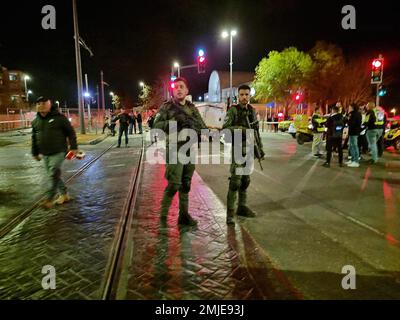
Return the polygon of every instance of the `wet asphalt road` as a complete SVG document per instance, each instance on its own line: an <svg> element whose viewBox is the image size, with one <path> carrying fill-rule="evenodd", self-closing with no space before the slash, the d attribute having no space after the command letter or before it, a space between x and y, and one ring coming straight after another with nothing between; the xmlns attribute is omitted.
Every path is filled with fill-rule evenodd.
<svg viewBox="0 0 400 320"><path fill-rule="evenodd" d="M249 190L249 205L259 216L253 219L241 219L241 223L245 227L278 269L282 271L305 298L318 299L384 299L400 299L400 155L392 152L386 152L380 164L372 167L362 162L360 168L339 168L336 156L329 169L322 167L323 160L316 160L311 157L311 144L300 146L287 134L263 134L263 141L267 157L263 163L264 171L256 164ZM200 175L225 205L228 185L228 165L199 165L197 169ZM342 268L347 265L354 266L357 276L357 290L342 290L341 283L343 277Z"/></svg>
<svg viewBox="0 0 400 320"><path fill-rule="evenodd" d="M267 158L263 163L264 172L256 165L249 191L249 205L259 215L252 219L240 218L234 228L225 226L226 195L228 184L228 165L198 165L192 184L190 212L199 222L199 228L177 228L177 198L173 202L167 225L160 224L158 210L165 183L163 166L145 163L136 211L130 230L122 267L122 275L117 284L117 299L379 299L400 299L400 156L394 153L386 153L381 164L371 167L364 164L359 168L339 168L333 159L331 169L321 167L323 161L313 159L310 154L310 145L299 146L288 134L262 134ZM70 189L75 199L70 204L47 211L37 209L33 216L0 241L0 299L99 299L101 294L104 273L132 173L137 164L140 138L136 138L129 149L113 149L80 176L72 181ZM24 142L0 148L3 173L12 183L6 183L1 178L3 198L8 199L7 190L11 190L8 204L2 203L2 212L11 216L36 199L41 194L40 177L41 164L32 160ZM47 292L41 288L41 267L49 264L55 266L57 271L57 290ZM342 268L347 265L354 266L357 276L357 290L342 290ZM89 159L109 146L115 138L110 138L98 145L84 147ZM78 161L66 162L65 175L71 175L82 165ZM29 184L20 182L30 178Z"/></svg>

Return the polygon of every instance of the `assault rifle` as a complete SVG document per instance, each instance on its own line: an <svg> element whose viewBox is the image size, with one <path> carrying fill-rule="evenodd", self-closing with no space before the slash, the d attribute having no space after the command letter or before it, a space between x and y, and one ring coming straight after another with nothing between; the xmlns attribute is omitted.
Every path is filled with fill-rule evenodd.
<svg viewBox="0 0 400 320"><path fill-rule="evenodd" d="M251 123L250 124L249 118L247 115L246 118L248 128L253 129L254 133L255 143L255 157L257 158L260 165L261 170L263 171L263 169L261 161L265 159L265 154L262 148L261 139L259 134L259 130L258 125L259 121L258 120Z"/></svg>

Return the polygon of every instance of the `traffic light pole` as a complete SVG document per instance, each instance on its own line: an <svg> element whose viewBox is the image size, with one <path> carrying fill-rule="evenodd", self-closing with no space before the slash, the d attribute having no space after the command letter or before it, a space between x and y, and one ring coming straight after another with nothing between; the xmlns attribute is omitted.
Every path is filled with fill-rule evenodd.
<svg viewBox="0 0 400 320"><path fill-rule="evenodd" d="M380 104L379 88L380 85L381 84L377 84L376 95L376 106L379 106Z"/></svg>
<svg viewBox="0 0 400 320"><path fill-rule="evenodd" d="M77 13L76 0L72 0L73 6L74 29L75 35L75 46L76 64L77 78L78 100L79 115L80 123L80 134L86 134L85 128L84 115L84 104L82 88L83 88L82 76L81 59L80 53L79 34L78 17Z"/></svg>
<svg viewBox="0 0 400 320"><path fill-rule="evenodd" d="M197 66L197 64L192 64L194 65L188 65L180 67L180 71L183 69L196 68Z"/></svg>

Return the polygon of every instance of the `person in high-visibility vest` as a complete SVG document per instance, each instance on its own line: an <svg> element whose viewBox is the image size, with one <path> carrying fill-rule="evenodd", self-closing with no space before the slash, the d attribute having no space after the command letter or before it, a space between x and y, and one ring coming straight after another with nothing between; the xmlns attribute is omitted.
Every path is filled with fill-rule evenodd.
<svg viewBox="0 0 400 320"><path fill-rule="evenodd" d="M367 105L368 112L367 113L364 122L367 127L367 137L368 143L372 158L369 162L369 164L376 164L378 161L378 153L377 142L383 133L383 128L385 121L385 113L381 110L377 108L374 102L369 102Z"/></svg>
<svg viewBox="0 0 400 320"><path fill-rule="evenodd" d="M381 134L379 139L378 137L377 144L378 156L379 158L382 157L384 149L384 138L385 130L387 123L387 114L383 108L379 106L377 108L378 112L380 112L384 113L384 119L383 123L382 120L380 123L382 124L378 125L378 129L382 130L381 131Z"/></svg>
<svg viewBox="0 0 400 320"><path fill-rule="evenodd" d="M325 131L325 126L324 124L326 123L327 119L322 116L321 110L320 106L317 105L315 108L313 116L312 115L313 135L312 152L314 156L318 158L322 157L321 149L323 140L323 135Z"/></svg>

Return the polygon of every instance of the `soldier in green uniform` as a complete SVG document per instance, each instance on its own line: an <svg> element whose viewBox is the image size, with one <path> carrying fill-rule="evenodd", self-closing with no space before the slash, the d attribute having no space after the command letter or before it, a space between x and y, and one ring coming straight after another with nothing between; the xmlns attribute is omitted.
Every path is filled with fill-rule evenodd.
<svg viewBox="0 0 400 320"><path fill-rule="evenodd" d="M195 164L191 163L185 164L179 163L170 163L169 154L170 133L170 121L176 121L178 134L182 130L186 128L196 130L199 134L201 129L207 128L198 110L193 104L186 100L189 91L187 80L180 77L174 81L173 95L173 99L167 102L162 105L154 120L153 127L164 131L167 136L167 153L165 178L168 180L168 185L164 192L161 204L161 219L165 221L174 196L179 191L179 216L178 223L182 225L197 226L197 221L192 218L188 212L189 204L189 195L192 177L195 169ZM184 144L186 142L177 142L177 148Z"/></svg>
<svg viewBox="0 0 400 320"><path fill-rule="evenodd" d="M234 215L237 196L239 193L239 199L236 214L241 216L250 217L255 217L255 213L247 207L247 189L250 184L250 175L238 175L235 169L246 166L244 164L240 164L235 161L232 151L232 162L230 170L231 175L229 185L229 189L227 197L227 224L234 225ZM241 85L238 90L238 94L239 104L231 106L227 113L223 127L225 129L229 129L233 132L234 129L239 129L243 130L242 139L242 153L244 156L246 152L246 148L245 144L246 140L245 130L249 128L249 124L253 123L257 123L257 119L255 109L249 104L251 88L246 85ZM260 145L260 153L258 156L261 160L264 156L264 153L262 149L262 145ZM236 143L234 135L232 133L233 141L233 147L233 151ZM252 128L258 131L258 124ZM254 158L249 160L254 160Z"/></svg>

